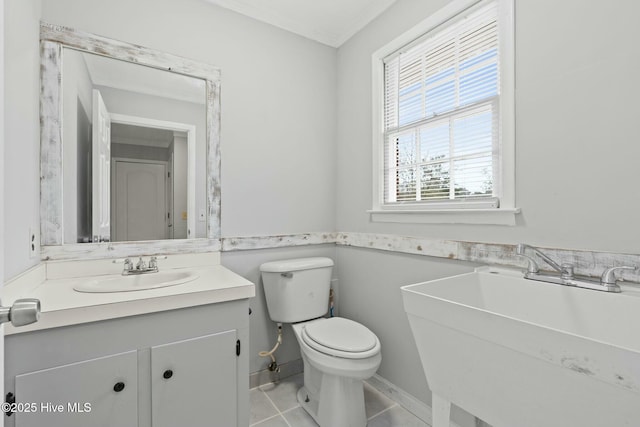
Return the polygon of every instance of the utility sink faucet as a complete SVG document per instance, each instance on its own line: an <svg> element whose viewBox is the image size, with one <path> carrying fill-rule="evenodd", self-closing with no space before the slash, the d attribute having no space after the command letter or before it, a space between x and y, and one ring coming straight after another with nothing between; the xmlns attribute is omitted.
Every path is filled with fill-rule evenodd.
<svg viewBox="0 0 640 427"><path fill-rule="evenodd" d="M564 263L560 265L554 261L542 252L534 247L523 243L519 243L516 248L516 254L527 259L529 263L527 270L528 273L539 273L539 268L535 260L531 257L525 254L525 250L528 248L543 259L545 262L555 270L560 273L562 278L569 279L574 277L574 265L569 263Z"/></svg>
<svg viewBox="0 0 640 427"><path fill-rule="evenodd" d="M617 278L615 272L619 270L637 270L637 267L625 266L612 267L605 269L601 277L599 282L585 277L574 277L574 265L569 263L558 264L539 250L527 244L521 243L516 246L516 255L527 259L528 263L527 269L524 275L525 279L535 280L544 282L595 290L618 293L622 291L617 282ZM559 275L551 273L541 273L538 265L535 259L525 253L528 248L541 258L555 270L559 273Z"/></svg>

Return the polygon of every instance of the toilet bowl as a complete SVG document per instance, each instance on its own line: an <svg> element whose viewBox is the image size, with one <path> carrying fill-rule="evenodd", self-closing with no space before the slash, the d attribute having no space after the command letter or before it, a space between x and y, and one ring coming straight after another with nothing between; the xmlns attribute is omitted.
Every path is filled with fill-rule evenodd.
<svg viewBox="0 0 640 427"><path fill-rule="evenodd" d="M381 364L380 343L377 337L369 329L358 323L344 318L334 317L326 319L323 318L294 324L293 329L300 346L304 367L304 386L297 392L297 398L302 407L308 412L321 427L329 426L340 427L365 427L367 422L364 405L363 380L374 375Z"/></svg>
<svg viewBox="0 0 640 427"><path fill-rule="evenodd" d="M260 266L270 318L279 324L291 323L300 348L304 367L304 386L297 392L297 400L321 427L365 427L367 423L364 404L363 380L374 375L381 363L380 340L368 328L352 320L336 317L324 318L327 312L333 260L320 257L269 262Z"/></svg>

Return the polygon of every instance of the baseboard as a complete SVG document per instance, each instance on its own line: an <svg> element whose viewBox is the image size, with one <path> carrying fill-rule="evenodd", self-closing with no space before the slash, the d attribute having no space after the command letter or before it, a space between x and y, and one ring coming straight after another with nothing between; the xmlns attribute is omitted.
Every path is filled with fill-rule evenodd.
<svg viewBox="0 0 640 427"><path fill-rule="evenodd" d="M303 363L302 359L297 359L292 361L280 364L280 372L276 373L267 369L255 372L250 374L250 388L254 388L266 384L272 383L303 372Z"/></svg>
<svg viewBox="0 0 640 427"><path fill-rule="evenodd" d="M405 391L399 388L387 380L376 374L366 381L368 383L380 392L429 425L432 426L432 408ZM450 421L450 427L460 427L457 423Z"/></svg>

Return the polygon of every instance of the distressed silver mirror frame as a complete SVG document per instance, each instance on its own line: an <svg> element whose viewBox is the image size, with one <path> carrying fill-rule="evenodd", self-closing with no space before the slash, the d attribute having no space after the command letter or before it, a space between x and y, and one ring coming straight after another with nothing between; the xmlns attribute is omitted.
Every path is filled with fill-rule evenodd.
<svg viewBox="0 0 640 427"><path fill-rule="evenodd" d="M221 247L220 122L220 69L209 65L170 54L64 27L40 22L41 81L40 115L41 129L41 174L40 178L41 254L43 260L88 259L141 255L219 251ZM207 181L206 185L207 215L207 238L129 242L119 242L63 244L62 113L62 51L64 47L205 80L206 84L206 109Z"/></svg>

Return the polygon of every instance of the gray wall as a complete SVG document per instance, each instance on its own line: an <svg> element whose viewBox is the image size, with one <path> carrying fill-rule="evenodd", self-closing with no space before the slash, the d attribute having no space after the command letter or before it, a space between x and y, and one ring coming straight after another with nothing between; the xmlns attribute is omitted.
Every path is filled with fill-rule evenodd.
<svg viewBox="0 0 640 427"><path fill-rule="evenodd" d="M636 162L640 158L635 103L640 91L640 55L634 43L640 38L640 27L635 23L640 4L629 0L585 3L577 0L517 2L516 15L516 146L516 204L524 210L516 227L371 223L366 210L371 208L371 54L446 3L438 1L402 0L336 50L197 0L143 0L137 1L61 0L42 2L42 19L213 64L222 68L223 236L247 236L331 230L386 233L449 239L510 243L525 241L535 245L604 251L638 253L639 229L632 226L640 208L633 185L640 177ZM343 247L323 247L223 253L223 264L258 284L258 296L253 302L251 353L270 348L276 328L267 320L258 272L259 263L274 259L323 254L337 257L340 313L361 321L382 338L383 350L382 376L424 401L429 402L429 391L419 372L420 366L399 299L399 286L472 269L471 264ZM7 0L5 19L7 36L5 180L21 184L5 186L6 277L11 277L37 262L28 258L26 238L29 225L38 225L38 0ZM285 361L298 357L289 332L281 358ZM252 372L262 367L262 361L252 355Z"/></svg>
<svg viewBox="0 0 640 427"><path fill-rule="evenodd" d="M172 193L173 199L173 228L174 238L187 238L188 232L188 221L182 217L182 212L187 212L188 206L187 191L179 191L179 189L186 189L188 181L188 172L187 168L188 160L187 140L185 136L174 134L174 140L170 148L172 153L172 173L173 189Z"/></svg>
<svg viewBox="0 0 640 427"><path fill-rule="evenodd" d="M5 278L12 277L39 262L39 258L29 258L29 228L39 232L39 65L39 36L40 2L36 0L6 0L4 4L5 58L5 72L4 76L5 90L4 164L2 170L5 181L4 216Z"/></svg>
<svg viewBox="0 0 640 427"><path fill-rule="evenodd" d="M62 98L63 120L62 130L64 143L63 148L64 167L63 172L63 182L64 242L77 243L79 238L91 236L91 218L87 216L87 208L91 201L87 196L87 186L92 184L87 179L90 175L89 171L91 167L87 162L91 149L91 131L92 93L93 85L82 54L77 51L69 49L65 51L63 65L63 85L64 89Z"/></svg>
<svg viewBox="0 0 640 427"><path fill-rule="evenodd" d="M88 241L92 236L92 185L92 153L93 149L92 144L92 124L84 105L78 99L77 104L77 157L76 155L77 169L76 183L77 189L76 195L77 213L77 241Z"/></svg>
<svg viewBox="0 0 640 427"><path fill-rule="evenodd" d="M472 271L475 265L470 263L439 259L417 255L410 255L359 248L354 248L339 246L337 250L338 270L338 299L341 316L355 320L365 325L377 335L381 343L382 362L378 374L426 404L431 405L431 396L403 306L399 286L421 282ZM470 427L474 425L472 416L454 407L452 417L463 427Z"/></svg>
<svg viewBox="0 0 640 427"><path fill-rule="evenodd" d="M169 148L158 147L152 146L136 145L134 141L128 141L129 143L112 143L111 150L112 158L123 158L143 160L168 161L171 154Z"/></svg>
<svg viewBox="0 0 640 427"><path fill-rule="evenodd" d="M459 225L390 224L370 222L366 210L372 207L371 54L440 7L445 1L406 1L398 1L385 13L339 48L338 53L337 228L346 231L374 232L472 241L514 243L522 241L541 246L629 253L639 253L640 227L628 227L635 222L640 212L640 203L635 186L640 177L636 163L640 153L636 100L640 92L640 83L636 77L640 69L640 54L636 45L640 31L635 19L640 12L640 3L624 0L609 2L590 2L588 7L581 1L516 1L516 205L523 209L516 227Z"/></svg>
<svg viewBox="0 0 640 427"><path fill-rule="evenodd" d="M222 229L225 236L277 234L334 229L335 143L336 50L198 0L141 0L136 2L91 0L7 0L5 4L6 64L6 115L6 138L5 177L21 185L7 185L5 200L6 266L5 279L11 278L39 261L29 258L27 239L30 226L39 231L39 20L68 26L209 63L222 68L222 120L223 192Z"/></svg>
<svg viewBox="0 0 640 427"><path fill-rule="evenodd" d="M525 242L542 246L639 254L640 228L634 225L640 213L640 200L636 186L640 179L637 116L637 100L640 93L640 52L637 48L640 31L636 21L640 11L640 4L632 1L597 2L565 1L516 1L516 205L523 210L516 226L396 224L371 222L366 210L372 208L372 187L371 54L430 15L447 1L402 0L396 3L382 15L338 49L338 114L336 212L337 230L393 234L470 241L505 243ZM474 266L465 263L341 247L338 251L341 313L367 324L381 338L383 349L382 376L422 400L431 401L427 385L418 373L420 365L400 300L400 286L467 271Z"/></svg>
<svg viewBox="0 0 640 427"><path fill-rule="evenodd" d="M42 2L42 17L44 21L60 24L201 61L220 67L222 71L222 209L222 232L224 236L258 235L331 230L335 228L334 191L336 72L336 50L199 0L141 0L133 2L122 0L57 0Z"/></svg>
<svg viewBox="0 0 640 427"><path fill-rule="evenodd" d="M42 20L145 46L218 66L222 71L222 183L223 187L222 230L224 236L245 236L335 230L335 163L336 50L198 0L141 0L134 2L123 0L58 0L42 2ZM6 243L6 263L5 278L12 277L38 262L29 258L27 240L29 225L39 228L39 84L38 21L40 17L40 2L36 0L8 0L6 13L8 38L7 73L7 122L7 147L5 176L9 182L21 182L20 186L8 186L5 198L6 219L5 223ZM262 261L302 255L334 255L334 248L319 247L269 253L236 253L223 255L224 264L257 282L256 270ZM275 326L263 315L253 317L252 370L260 369L266 362L255 353L273 345ZM283 362L300 358L290 336L278 359ZM259 293L256 301L264 297Z"/></svg>

